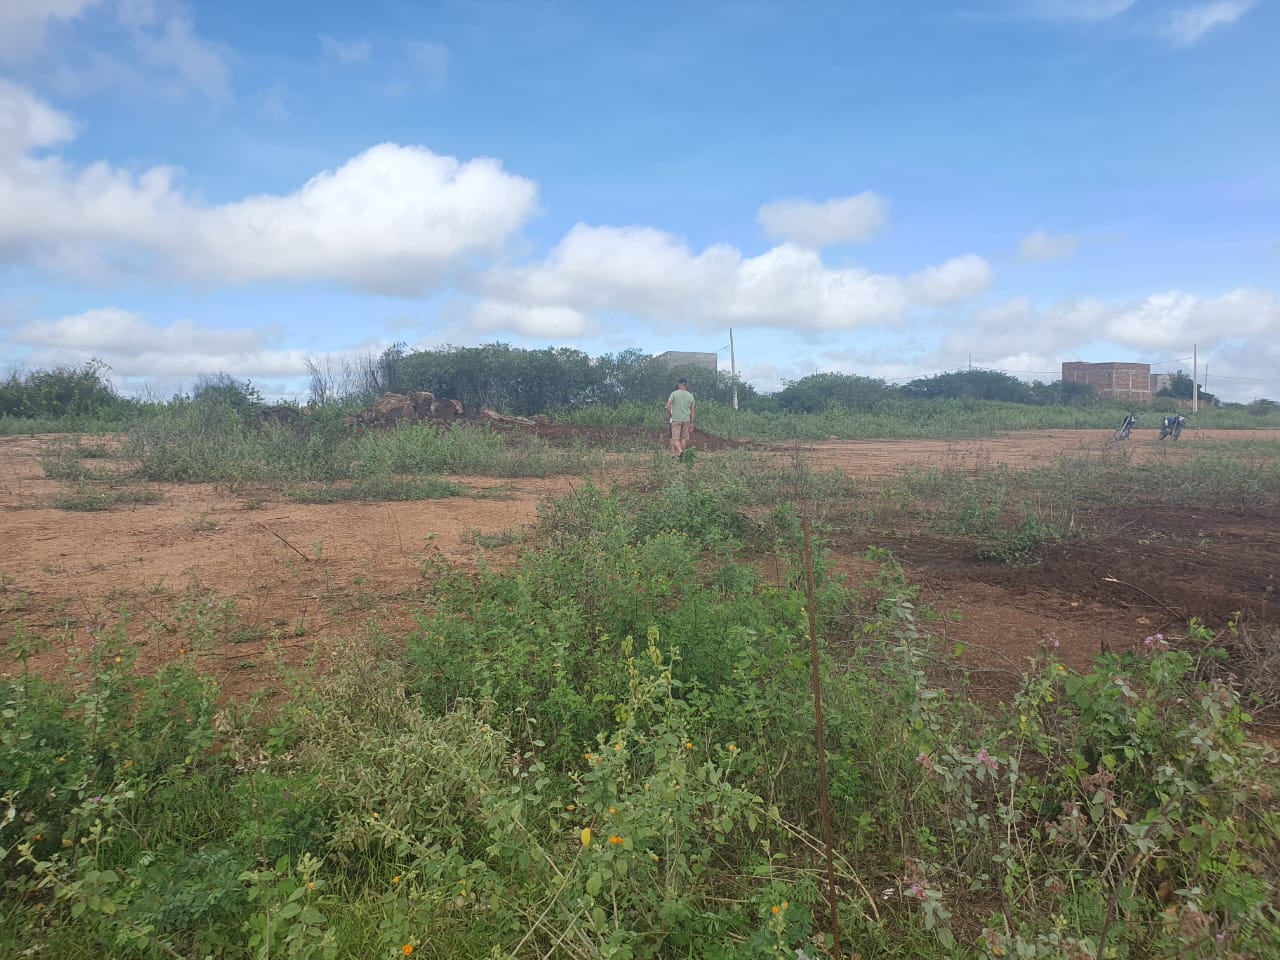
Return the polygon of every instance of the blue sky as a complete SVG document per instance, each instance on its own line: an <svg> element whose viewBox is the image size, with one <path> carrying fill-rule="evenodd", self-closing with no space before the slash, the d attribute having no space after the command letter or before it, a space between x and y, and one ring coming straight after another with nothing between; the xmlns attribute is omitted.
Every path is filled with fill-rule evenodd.
<svg viewBox="0 0 1280 960"><path fill-rule="evenodd" d="M1211 391L1233 400L1280 396L1280 9L1277 0L989 0L866 2L538 2L503 0L356 3L141 0L0 0L0 367L21 368L102 358L119 387L165 395L215 371L253 380L267 395L305 398L307 356L496 341L531 347L572 345L594 355L622 350L723 350L732 326L741 372L764 390L821 369L901 379L973 365L1055 380L1064 359L1150 361L1158 371L1188 370L1194 346Z"/></svg>

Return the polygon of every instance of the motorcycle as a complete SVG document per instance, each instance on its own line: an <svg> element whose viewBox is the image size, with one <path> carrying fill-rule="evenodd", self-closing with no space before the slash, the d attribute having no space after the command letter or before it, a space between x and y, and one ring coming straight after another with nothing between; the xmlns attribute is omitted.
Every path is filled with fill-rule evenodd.
<svg viewBox="0 0 1280 960"><path fill-rule="evenodd" d="M1138 419L1134 414L1130 413L1125 418L1120 428L1116 431L1114 436L1117 441L1123 441L1129 437L1132 429L1137 425Z"/></svg>
<svg viewBox="0 0 1280 960"><path fill-rule="evenodd" d="M1175 442L1179 439L1181 432L1187 421L1187 417L1182 415L1176 415L1163 418L1161 431L1159 439L1163 440L1167 437L1171 437Z"/></svg>

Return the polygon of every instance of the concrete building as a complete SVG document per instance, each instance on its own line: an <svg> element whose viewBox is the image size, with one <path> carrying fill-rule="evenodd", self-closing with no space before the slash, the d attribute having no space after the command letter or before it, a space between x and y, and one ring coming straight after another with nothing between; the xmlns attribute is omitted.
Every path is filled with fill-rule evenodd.
<svg viewBox="0 0 1280 960"><path fill-rule="evenodd" d="M698 352L667 351L654 357L655 360L669 367L684 366L695 366L714 371L718 371L717 354L713 352L708 353Z"/></svg>
<svg viewBox="0 0 1280 960"><path fill-rule="evenodd" d="M1141 363L1103 363L1063 362L1061 378L1063 382L1082 383L1091 386L1101 399L1125 400L1135 403L1149 404L1152 398L1152 380L1149 364Z"/></svg>

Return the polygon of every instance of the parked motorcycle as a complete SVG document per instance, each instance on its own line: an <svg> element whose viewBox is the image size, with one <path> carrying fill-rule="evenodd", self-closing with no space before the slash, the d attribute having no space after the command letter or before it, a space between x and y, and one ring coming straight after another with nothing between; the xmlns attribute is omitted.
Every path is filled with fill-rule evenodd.
<svg viewBox="0 0 1280 960"><path fill-rule="evenodd" d="M1133 428L1137 425L1138 419L1134 414L1130 413L1125 418L1120 428L1116 431L1114 436L1117 441L1122 441L1128 438Z"/></svg>
<svg viewBox="0 0 1280 960"><path fill-rule="evenodd" d="M1179 439L1181 432L1187 421L1187 417L1182 415L1174 415L1163 418L1161 431L1159 439L1163 440L1167 437L1171 437L1175 442Z"/></svg>

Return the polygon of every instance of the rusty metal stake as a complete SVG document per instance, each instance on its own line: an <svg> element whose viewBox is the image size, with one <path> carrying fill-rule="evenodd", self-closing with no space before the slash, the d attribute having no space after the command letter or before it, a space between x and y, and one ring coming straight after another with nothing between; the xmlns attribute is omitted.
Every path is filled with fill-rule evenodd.
<svg viewBox="0 0 1280 960"><path fill-rule="evenodd" d="M807 607L811 653L811 683L814 701L823 838L825 847L828 888L828 901L831 918L831 932L833 940L833 953L837 960L841 957L837 903L837 895L834 871L834 856L828 781L826 766L824 726L821 702L821 690L815 614L816 603L811 546L810 526L808 518L804 517L802 521L806 582Z"/></svg>

